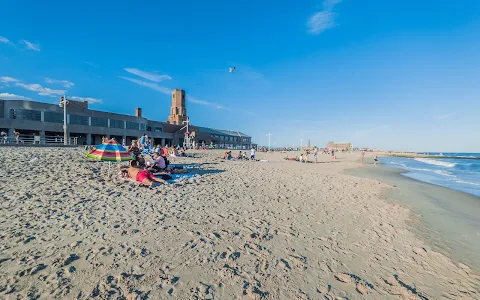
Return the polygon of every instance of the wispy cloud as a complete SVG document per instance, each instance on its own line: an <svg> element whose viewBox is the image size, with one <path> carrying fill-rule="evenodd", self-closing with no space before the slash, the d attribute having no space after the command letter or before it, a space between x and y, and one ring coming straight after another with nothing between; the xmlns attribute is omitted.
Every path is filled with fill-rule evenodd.
<svg viewBox="0 0 480 300"><path fill-rule="evenodd" d="M187 96L187 101L189 101L189 102L201 105L212 107L221 110L219 109L231 111L231 109L216 103L207 101L205 100L200 100L194 97Z"/></svg>
<svg viewBox="0 0 480 300"><path fill-rule="evenodd" d="M152 73L144 71L134 68L124 68L125 71L143 78L154 82L159 82L172 79L169 75L164 74L160 75L155 73Z"/></svg>
<svg viewBox="0 0 480 300"><path fill-rule="evenodd" d="M6 38L2 36L0 36L0 43L3 43L13 45L13 43L9 40Z"/></svg>
<svg viewBox="0 0 480 300"><path fill-rule="evenodd" d="M323 10L316 12L308 19L307 24L307 28L309 33L314 34L318 34L337 25L335 21L336 13L332 11L336 5L342 1L340 0L325 0L323 3Z"/></svg>
<svg viewBox="0 0 480 300"><path fill-rule="evenodd" d="M45 78L45 82L51 84L60 84L64 87L66 88L70 88L74 86L75 85L74 83L67 80L57 80L49 78Z"/></svg>
<svg viewBox="0 0 480 300"><path fill-rule="evenodd" d="M21 80L12 77L4 76L2 77L0 77L0 82L5 83L17 82Z"/></svg>
<svg viewBox="0 0 480 300"><path fill-rule="evenodd" d="M0 93L0 99L5 100L31 100L30 98L14 94L6 93Z"/></svg>
<svg viewBox="0 0 480 300"><path fill-rule="evenodd" d="M83 97L73 96L71 97L67 97L67 99L69 99L77 101L87 101L88 103L95 104L102 104L104 100L90 97Z"/></svg>
<svg viewBox="0 0 480 300"><path fill-rule="evenodd" d="M145 81L133 78L120 76L120 78L131 82L139 85L147 87L162 93L164 94L171 95L172 91L172 90L166 87L161 86L155 83Z"/></svg>
<svg viewBox="0 0 480 300"><path fill-rule="evenodd" d="M23 40L22 43L25 44L25 45L27 49L39 52L40 50L40 46L39 44L35 44L26 40Z"/></svg>
<svg viewBox="0 0 480 300"><path fill-rule="evenodd" d="M27 84L20 82L16 82L15 85L23 88L33 92L37 92L39 94L37 95L45 96L56 97L62 95L63 95L67 92L64 90L57 90L44 87L39 84Z"/></svg>

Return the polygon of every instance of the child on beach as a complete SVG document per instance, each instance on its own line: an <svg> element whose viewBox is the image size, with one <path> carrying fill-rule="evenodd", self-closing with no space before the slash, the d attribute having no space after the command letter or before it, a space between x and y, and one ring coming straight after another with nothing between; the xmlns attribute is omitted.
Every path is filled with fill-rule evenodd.
<svg viewBox="0 0 480 300"><path fill-rule="evenodd" d="M378 162L379 161L377 155L375 155L374 158L374 164L375 166Z"/></svg>
<svg viewBox="0 0 480 300"><path fill-rule="evenodd" d="M318 155L318 148L315 146L313 150L314 157L315 159L315 163L317 163Z"/></svg>
<svg viewBox="0 0 480 300"><path fill-rule="evenodd" d="M255 159L255 149L252 145L250 159L253 160Z"/></svg>

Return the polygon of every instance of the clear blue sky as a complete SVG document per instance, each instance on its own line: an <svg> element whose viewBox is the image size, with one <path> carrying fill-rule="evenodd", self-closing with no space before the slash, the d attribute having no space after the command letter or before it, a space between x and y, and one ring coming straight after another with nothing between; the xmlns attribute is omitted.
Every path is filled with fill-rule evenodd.
<svg viewBox="0 0 480 300"><path fill-rule="evenodd" d="M92 109L134 114L134 107L142 107L147 118L166 121L171 103L169 89L180 88L187 90L187 108L193 124L242 131L253 136L255 143L268 144L266 133L272 132L272 145L299 145L301 137L323 147L328 141L352 141L356 146L425 151L465 151L480 152L480 0L445 1L311 0L293 2L284 0L204 1L48 1L2 0L0 8L0 98L26 97L37 101L56 102L64 90L69 97L90 98ZM228 73L228 66L237 66L234 73Z"/></svg>

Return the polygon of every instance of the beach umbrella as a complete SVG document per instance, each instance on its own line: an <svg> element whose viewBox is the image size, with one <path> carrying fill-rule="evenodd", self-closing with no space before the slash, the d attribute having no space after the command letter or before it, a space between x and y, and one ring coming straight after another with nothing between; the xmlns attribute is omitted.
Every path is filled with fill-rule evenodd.
<svg viewBox="0 0 480 300"><path fill-rule="evenodd" d="M134 159L133 154L129 152L126 148L119 144L113 139L105 142L97 146L92 150L85 155L88 157L97 160L107 161L112 162L129 161Z"/></svg>
<svg viewBox="0 0 480 300"><path fill-rule="evenodd" d="M108 161L108 176L110 176L111 164L112 162L129 161L134 159L134 155L127 150L126 148L119 144L113 139L108 140L97 146L92 150L85 155L88 157L96 160L103 161ZM107 215L107 205L108 205L107 201L108 197L105 197L105 215Z"/></svg>
<svg viewBox="0 0 480 300"><path fill-rule="evenodd" d="M115 140L111 139L97 146L92 150L85 155L88 157L96 160L109 162L108 169L108 176L110 176L111 163L114 162L129 161L134 159L134 154L129 152L126 148L116 142Z"/></svg>

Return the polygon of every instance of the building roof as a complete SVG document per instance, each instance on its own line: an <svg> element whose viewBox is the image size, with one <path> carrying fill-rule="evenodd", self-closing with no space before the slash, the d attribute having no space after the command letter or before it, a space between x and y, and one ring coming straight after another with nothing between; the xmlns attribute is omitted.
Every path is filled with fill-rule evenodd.
<svg viewBox="0 0 480 300"><path fill-rule="evenodd" d="M217 129L205 127L196 126L199 128L200 132L203 132L216 135L222 135L240 137L251 137L239 131L233 131Z"/></svg>

